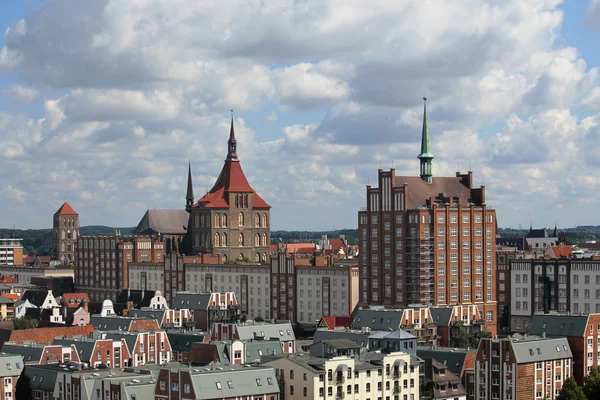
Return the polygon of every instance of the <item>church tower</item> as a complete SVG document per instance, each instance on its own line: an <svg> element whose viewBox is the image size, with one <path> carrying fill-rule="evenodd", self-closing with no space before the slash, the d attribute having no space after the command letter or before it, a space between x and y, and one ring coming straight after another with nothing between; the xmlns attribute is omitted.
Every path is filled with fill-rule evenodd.
<svg viewBox="0 0 600 400"><path fill-rule="evenodd" d="M54 215L53 220L53 258L66 264L71 263L75 260L75 248L79 234L79 215L66 201L57 211Z"/></svg>
<svg viewBox="0 0 600 400"><path fill-rule="evenodd" d="M188 171L187 191L186 196L186 210L189 214L194 204L194 198L193 187L192 178L191 165L191 161L189 162Z"/></svg>
<svg viewBox="0 0 600 400"><path fill-rule="evenodd" d="M421 178L428 183L432 183L432 161L434 157L430 150L430 142L427 119L427 98L423 96L424 104L424 109L423 122L422 135L421 152L418 157L420 160L420 174Z"/></svg>
<svg viewBox="0 0 600 400"><path fill-rule="evenodd" d="M213 187L190 208L191 215L188 234L192 244L192 254L202 254L207 253L219 256L222 262L231 261L268 262L270 242L270 207L254 190L248 182L242 169L237 153L237 141L235 137L233 114L228 142L228 152L222 170Z"/></svg>

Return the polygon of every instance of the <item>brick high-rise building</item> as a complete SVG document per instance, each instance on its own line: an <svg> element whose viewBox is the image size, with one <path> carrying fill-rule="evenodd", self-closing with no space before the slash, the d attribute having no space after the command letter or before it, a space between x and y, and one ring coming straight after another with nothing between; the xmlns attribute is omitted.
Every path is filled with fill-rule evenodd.
<svg viewBox="0 0 600 400"><path fill-rule="evenodd" d="M485 186L474 188L472 172L464 174L457 172L455 177L434 177L432 173L432 159L425 105L420 158L420 176L396 176L394 168L387 171L379 169L379 187L367 186L367 208L358 213L359 225L359 243L362 256L359 260L360 272L361 303L365 304L404 307L410 304L449 305L462 304L477 304L482 313L481 318L485 320L486 329L493 334L497 332L496 277L495 239L497 226L495 209L487 208Z"/></svg>
<svg viewBox="0 0 600 400"><path fill-rule="evenodd" d="M219 256L222 262L229 260L248 259L253 262L260 262L267 263L269 259L270 231L270 207L254 190L249 184L241 167L237 154L237 143L234 132L233 118L232 117L228 149L228 154L223 168L216 182L211 190L198 200L195 205L190 206L193 196L190 171L188 178L188 189L186 197L186 208L190 213L190 219L188 231L188 240L191 244L192 254L209 253Z"/></svg>
<svg viewBox="0 0 600 400"><path fill-rule="evenodd" d="M53 251L54 259L67 263L72 263L75 259L75 250L77 238L79 234L79 215L66 201L57 211L54 215L53 220L53 239L54 249Z"/></svg>
<svg viewBox="0 0 600 400"><path fill-rule="evenodd" d="M74 282L78 290L87 293L92 301L101 301L107 298L115 301L122 288L129 288L128 264L132 262L163 262L165 250L163 241L152 237L135 237L128 240L117 237L104 236L100 237L85 236L78 239Z"/></svg>

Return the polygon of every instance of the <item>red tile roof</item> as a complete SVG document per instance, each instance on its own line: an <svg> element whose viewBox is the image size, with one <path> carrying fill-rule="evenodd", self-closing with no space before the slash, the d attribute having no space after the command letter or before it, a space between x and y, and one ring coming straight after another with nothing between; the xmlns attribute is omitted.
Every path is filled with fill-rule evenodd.
<svg viewBox="0 0 600 400"><path fill-rule="evenodd" d="M63 303L66 307L70 308L74 308L78 307L80 303L84 300L88 303L91 301L86 293L65 293L62 295L63 299ZM71 303L70 301L72 298L73 302Z"/></svg>
<svg viewBox="0 0 600 400"><path fill-rule="evenodd" d="M6 293L1 296L3 296L9 299L16 301L18 301L20 297L18 293Z"/></svg>
<svg viewBox="0 0 600 400"><path fill-rule="evenodd" d="M57 212L53 215L78 215L70 205L66 202L57 210Z"/></svg>
<svg viewBox="0 0 600 400"><path fill-rule="evenodd" d="M254 193L254 208L271 208L254 190L249 184L242 169L239 161L233 160L226 160L223 168L213 188L198 201L198 203L204 203L204 207L209 208L229 208L228 197L229 192L246 193Z"/></svg>
<svg viewBox="0 0 600 400"><path fill-rule="evenodd" d="M329 238L328 240L330 245L332 249L337 251L338 250L341 248L343 248L345 252L347 248L348 247L341 238Z"/></svg>
<svg viewBox="0 0 600 400"><path fill-rule="evenodd" d="M560 245L558 246L552 246L552 251L556 258L568 258L571 254L573 250L573 246L564 245Z"/></svg>
<svg viewBox="0 0 600 400"><path fill-rule="evenodd" d="M319 326L325 325L329 330L333 330L337 327L349 327L352 321L352 317L348 315L341 316L326 316L322 317L322 323L319 324Z"/></svg>
<svg viewBox="0 0 600 400"><path fill-rule="evenodd" d="M75 326L55 327L39 328L19 330L12 330L9 341L18 343L31 342L42 344L52 343L54 338L59 336L70 338L74 336L80 335L88 337L94 331L94 327L91 325L87 325L83 326Z"/></svg>

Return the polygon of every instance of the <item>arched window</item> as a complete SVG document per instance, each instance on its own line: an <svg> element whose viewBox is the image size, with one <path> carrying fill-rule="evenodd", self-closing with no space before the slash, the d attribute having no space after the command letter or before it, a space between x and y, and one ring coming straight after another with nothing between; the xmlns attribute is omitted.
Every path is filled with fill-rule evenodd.
<svg viewBox="0 0 600 400"><path fill-rule="evenodd" d="M221 226L223 227L227 227L227 216L226 214L222 214L221 217Z"/></svg>
<svg viewBox="0 0 600 400"><path fill-rule="evenodd" d="M239 236L239 246L244 246L244 237L243 233L240 233Z"/></svg>
<svg viewBox="0 0 600 400"><path fill-rule="evenodd" d="M268 254L264 253L263 252L262 261L266 263L267 261L267 255Z"/></svg>
<svg viewBox="0 0 600 400"><path fill-rule="evenodd" d="M266 233L263 233L262 238L262 246L267 246L267 237Z"/></svg>
<svg viewBox="0 0 600 400"><path fill-rule="evenodd" d="M244 208L248 208L248 194L244 194Z"/></svg>
<svg viewBox="0 0 600 400"><path fill-rule="evenodd" d="M255 235L254 246L260 246L260 236L257 232Z"/></svg>
<svg viewBox="0 0 600 400"><path fill-rule="evenodd" d="M245 257L243 253L240 253L239 259L242 260L245 258Z"/></svg>
<svg viewBox="0 0 600 400"><path fill-rule="evenodd" d="M214 247L219 247L220 245L220 238L219 233L215 233L214 238Z"/></svg>
<svg viewBox="0 0 600 400"><path fill-rule="evenodd" d="M257 214L255 214L254 217L254 225L255 227L259 227L260 219L259 215Z"/></svg>
<svg viewBox="0 0 600 400"><path fill-rule="evenodd" d="M486 320L489 321L493 321L493 310L492 312L491 310L486 312Z"/></svg>
<svg viewBox="0 0 600 400"><path fill-rule="evenodd" d="M65 232L63 229L61 232L61 239L64 240L65 238Z"/></svg>
<svg viewBox="0 0 600 400"><path fill-rule="evenodd" d="M221 239L221 245L222 247L226 247L227 245L227 234L225 233L223 233Z"/></svg>
<svg viewBox="0 0 600 400"><path fill-rule="evenodd" d="M199 227L200 223L199 215L197 213L194 217L194 227Z"/></svg>
<svg viewBox="0 0 600 400"><path fill-rule="evenodd" d="M65 244L63 243L61 243L61 251L64 252L65 250Z"/></svg>
<svg viewBox="0 0 600 400"><path fill-rule="evenodd" d="M222 262L225 263L227 262L227 257L226 255L222 255Z"/></svg>
<svg viewBox="0 0 600 400"><path fill-rule="evenodd" d="M267 227L267 215L266 213L262 215L262 227Z"/></svg>
<svg viewBox="0 0 600 400"><path fill-rule="evenodd" d="M255 254L255 259L254 261L256 262L260 262L260 254L258 253Z"/></svg>
<svg viewBox="0 0 600 400"><path fill-rule="evenodd" d="M217 227L220 225L220 218L218 214L215 214L214 217L214 226Z"/></svg>
<svg viewBox="0 0 600 400"><path fill-rule="evenodd" d="M239 195L237 194L235 194L235 207L238 208L239 208Z"/></svg>
<svg viewBox="0 0 600 400"><path fill-rule="evenodd" d="M199 233L196 232L195 234L194 245L195 247L199 247L200 245L200 237Z"/></svg>
<svg viewBox="0 0 600 400"><path fill-rule="evenodd" d="M240 227L243 227L244 225L244 214L241 212L240 211L238 218L238 223Z"/></svg>

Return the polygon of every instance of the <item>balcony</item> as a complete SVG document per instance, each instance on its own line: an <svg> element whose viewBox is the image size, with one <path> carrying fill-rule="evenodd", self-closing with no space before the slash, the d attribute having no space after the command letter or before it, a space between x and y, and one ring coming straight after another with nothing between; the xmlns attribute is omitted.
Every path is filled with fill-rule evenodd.
<svg viewBox="0 0 600 400"><path fill-rule="evenodd" d="M342 375L337 375L336 379L335 381L336 385L340 385L345 383L345 377Z"/></svg>
<svg viewBox="0 0 600 400"><path fill-rule="evenodd" d="M340 400L345 398L345 393L343 392L337 392L335 396L336 399L340 399Z"/></svg>
<svg viewBox="0 0 600 400"><path fill-rule="evenodd" d="M400 394L401 390L400 386L399 385L395 385L393 388L393 394L396 395Z"/></svg>

